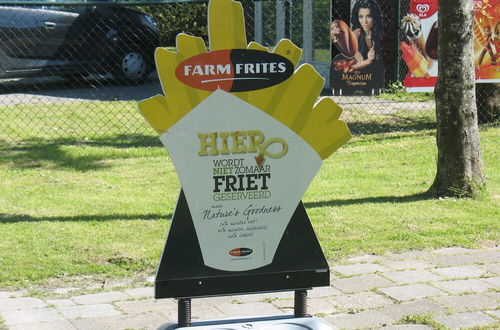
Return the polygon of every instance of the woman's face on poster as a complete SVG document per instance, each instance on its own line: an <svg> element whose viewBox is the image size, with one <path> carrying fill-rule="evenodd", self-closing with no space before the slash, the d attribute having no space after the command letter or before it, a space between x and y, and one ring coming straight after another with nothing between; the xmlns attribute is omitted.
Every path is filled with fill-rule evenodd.
<svg viewBox="0 0 500 330"><path fill-rule="evenodd" d="M358 16L359 22L364 31L367 32L371 30L373 26L373 18L371 13L371 9L367 8L360 8L358 14Z"/></svg>

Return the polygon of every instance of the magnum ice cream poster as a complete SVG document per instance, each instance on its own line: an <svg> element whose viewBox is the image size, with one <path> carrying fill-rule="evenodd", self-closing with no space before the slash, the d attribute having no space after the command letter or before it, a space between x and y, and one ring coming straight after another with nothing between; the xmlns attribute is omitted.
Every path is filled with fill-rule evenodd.
<svg viewBox="0 0 500 330"><path fill-rule="evenodd" d="M382 60L382 44L384 33L383 15L379 5L375 0L356 0L351 2L350 23L334 17L330 25L330 37L333 48L330 72L330 84L334 95L370 95L379 94L384 85L384 66Z"/></svg>
<svg viewBox="0 0 500 330"><path fill-rule="evenodd" d="M408 68L403 84L410 91L433 91L438 75L438 56L437 52L438 34L438 0L410 0L410 13L402 17L400 28L403 39L400 43L401 55ZM474 0L474 63L477 82L500 82L500 68L497 64L499 57L498 50L500 50L500 0Z"/></svg>

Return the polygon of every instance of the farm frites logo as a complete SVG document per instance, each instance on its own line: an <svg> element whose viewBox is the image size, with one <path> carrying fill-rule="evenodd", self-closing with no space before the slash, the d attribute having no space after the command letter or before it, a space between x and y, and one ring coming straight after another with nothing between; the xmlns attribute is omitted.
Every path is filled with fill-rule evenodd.
<svg viewBox="0 0 500 330"><path fill-rule="evenodd" d="M288 79L293 73L294 68L292 63L286 58L280 55L257 50L243 49L229 49L210 52L197 55L187 59L179 64L176 69L176 77L185 84L191 87L204 90L213 91L220 89L229 92L239 92L256 90L274 86Z"/></svg>

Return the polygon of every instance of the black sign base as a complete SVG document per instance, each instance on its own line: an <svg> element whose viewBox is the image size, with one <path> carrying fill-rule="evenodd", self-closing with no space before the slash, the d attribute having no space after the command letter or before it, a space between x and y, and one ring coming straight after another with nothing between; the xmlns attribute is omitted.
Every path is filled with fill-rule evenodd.
<svg viewBox="0 0 500 330"><path fill-rule="evenodd" d="M155 283L155 298L172 298L201 297L273 291L280 291L297 290L329 285L329 268L306 212L301 201L297 207L284 233L272 263L266 266L254 270L230 272L214 269L204 264L199 244L190 212L183 191L181 191L172 222L163 254L157 272Z"/></svg>

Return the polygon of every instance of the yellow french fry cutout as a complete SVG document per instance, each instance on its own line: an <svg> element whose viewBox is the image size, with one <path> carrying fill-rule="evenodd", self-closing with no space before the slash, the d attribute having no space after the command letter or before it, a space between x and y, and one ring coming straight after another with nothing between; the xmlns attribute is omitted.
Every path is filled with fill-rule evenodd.
<svg viewBox="0 0 500 330"><path fill-rule="evenodd" d="M300 135L318 152L322 159L326 158L351 138L351 135L345 123L337 118L340 117L342 110L331 98L324 98L319 102L317 103L311 112L307 121Z"/></svg>
<svg viewBox="0 0 500 330"><path fill-rule="evenodd" d="M273 116L281 122L295 131L299 130L303 127L307 114L311 109L320 93L324 83L324 80L310 64L304 64L289 78L289 82L286 90L276 106L276 110L273 112ZM293 128L294 124L296 129Z"/></svg>
<svg viewBox="0 0 500 330"><path fill-rule="evenodd" d="M324 160L352 137L346 124L339 119L342 110L331 98L325 98L315 104L325 81L310 64L301 65L285 82L266 88L242 92L232 92L233 95L249 103L272 116L302 137ZM176 52L170 51L165 48L158 48L155 53L155 59L161 85L165 96L158 95L139 103L139 110L151 126L160 134L167 130L211 94L212 92L191 87L176 78L176 68L184 61L196 55L207 53L207 47L201 38L180 33L176 40L177 45ZM267 48L255 42L247 44L242 3L231 0L211 0L209 4L208 26L209 38L209 51L232 49L249 49L268 52ZM282 39L271 52L287 58L296 68L303 51L289 40Z"/></svg>
<svg viewBox="0 0 500 330"><path fill-rule="evenodd" d="M325 126L323 132L327 133L322 140L316 140L316 145L315 150L317 150L320 157L324 159L328 157L348 141L351 139L351 135L345 121L337 120Z"/></svg>
<svg viewBox="0 0 500 330"><path fill-rule="evenodd" d="M182 54L169 51L163 48L157 48L155 54L155 58L162 88L167 98L167 102L172 112L173 117L177 120L181 118L195 107L200 101L196 95L198 94L198 90L191 88L187 86L177 79L175 71L179 63L185 59Z"/></svg>
<svg viewBox="0 0 500 330"><path fill-rule="evenodd" d="M182 54L183 59L187 59L194 56L208 52L204 41L202 38L180 33L176 39L178 53ZM191 94L194 100L195 101L191 103L199 104L203 100L210 95L210 91L198 90L194 90L194 92L197 95Z"/></svg>
<svg viewBox="0 0 500 330"><path fill-rule="evenodd" d="M203 39L199 37L192 36L187 34L182 33L176 36L176 40L177 48L177 52L182 54L184 58L188 58L199 54L206 53L207 49Z"/></svg>
<svg viewBox="0 0 500 330"><path fill-rule="evenodd" d="M288 85L289 81L284 82L284 83L264 89L252 91L251 95L247 99L248 102L258 108L270 114L273 112L282 95L285 91ZM301 49L288 40L282 39L274 49L273 53L280 55L288 59L296 67L300 59L302 53ZM259 48L259 45L264 51L268 49L253 42L251 42L249 46Z"/></svg>
<svg viewBox="0 0 500 330"><path fill-rule="evenodd" d="M331 98L324 98L317 102L311 112L309 112L309 116L300 134L305 138L306 136L310 140L311 138L314 139L315 134L319 134L318 127L321 127L334 120L336 120L340 117L342 110Z"/></svg>
<svg viewBox="0 0 500 330"><path fill-rule="evenodd" d="M241 3L230 0L210 0L208 16L209 21L208 25L210 48L211 51L225 49L245 49L247 45L244 21L243 10Z"/></svg>
<svg viewBox="0 0 500 330"><path fill-rule="evenodd" d="M165 99L162 95L157 95L150 98L139 102L139 108L141 113L148 122L152 128L156 130L160 135L162 134L175 123L174 119L171 115L168 110L168 106Z"/></svg>
<svg viewBox="0 0 500 330"><path fill-rule="evenodd" d="M273 53L278 54L288 59L293 63L294 67L296 67L302 55L302 50L294 44L289 40L285 39L282 39L276 46L274 50L273 49Z"/></svg>
<svg viewBox="0 0 500 330"><path fill-rule="evenodd" d="M259 43L253 41L249 43L247 49L257 50L262 51L267 51L267 48L264 46L259 44Z"/></svg>

